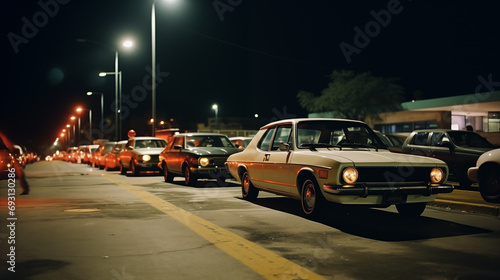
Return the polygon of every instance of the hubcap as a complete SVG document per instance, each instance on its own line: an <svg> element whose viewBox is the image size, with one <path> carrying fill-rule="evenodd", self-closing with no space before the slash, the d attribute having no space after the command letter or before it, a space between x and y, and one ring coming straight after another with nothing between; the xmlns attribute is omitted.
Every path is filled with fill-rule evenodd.
<svg viewBox="0 0 500 280"><path fill-rule="evenodd" d="M313 208L314 208L316 197L314 186L310 183L309 182L306 186L303 197L306 206L308 210L311 210Z"/></svg>
<svg viewBox="0 0 500 280"><path fill-rule="evenodd" d="M243 185L243 189L245 194L248 194L250 187L250 181L248 176L246 175L244 178Z"/></svg>

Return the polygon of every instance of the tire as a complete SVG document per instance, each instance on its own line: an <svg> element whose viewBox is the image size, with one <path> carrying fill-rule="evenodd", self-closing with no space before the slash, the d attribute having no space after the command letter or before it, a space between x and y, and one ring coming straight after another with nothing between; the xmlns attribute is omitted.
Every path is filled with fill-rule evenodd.
<svg viewBox="0 0 500 280"><path fill-rule="evenodd" d="M302 185L300 199L303 212L307 216L317 216L325 204L325 200L323 196L315 179L311 176L305 178L302 182L301 187Z"/></svg>
<svg viewBox="0 0 500 280"><path fill-rule="evenodd" d="M459 186L462 188L469 188L472 184L473 182L469 179L467 175L467 171L469 167L468 166L466 167L462 167L459 172L460 172L458 176L459 182Z"/></svg>
<svg viewBox="0 0 500 280"><path fill-rule="evenodd" d="M165 163L161 166L163 167L163 171L164 181L169 183L173 182L174 176L171 172L168 172L167 166Z"/></svg>
<svg viewBox="0 0 500 280"><path fill-rule="evenodd" d="M492 203L500 203L500 167L495 168L492 166L487 167L487 168L480 170L479 181L479 190L481 195L485 201Z"/></svg>
<svg viewBox="0 0 500 280"><path fill-rule="evenodd" d="M197 182L197 178L196 177L190 170L189 165L186 164L183 168L183 172L185 179L185 184L189 186L196 186Z"/></svg>
<svg viewBox="0 0 500 280"><path fill-rule="evenodd" d="M241 176L241 185L242 195L243 199L250 201L255 200L257 197L259 193L259 189L255 188L252 182L251 182L249 174L247 170L245 170Z"/></svg>
<svg viewBox="0 0 500 280"><path fill-rule="evenodd" d="M140 170L138 166L136 165L134 160L133 159L130 163L130 165L131 171L133 176L139 176L140 174Z"/></svg>
<svg viewBox="0 0 500 280"><path fill-rule="evenodd" d="M120 174L122 175L126 175L127 171L128 170L124 167L122 162L121 161L119 165L120 167Z"/></svg>
<svg viewBox="0 0 500 280"><path fill-rule="evenodd" d="M397 204L396 207L399 213L400 214L406 217L417 217L421 215L424 211L426 207L427 203L409 203L407 204Z"/></svg>

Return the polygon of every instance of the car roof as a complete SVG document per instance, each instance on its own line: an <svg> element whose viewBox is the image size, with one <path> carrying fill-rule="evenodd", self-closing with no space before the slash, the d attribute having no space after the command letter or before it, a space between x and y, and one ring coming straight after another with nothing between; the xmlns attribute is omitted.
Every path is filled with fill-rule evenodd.
<svg viewBox="0 0 500 280"><path fill-rule="evenodd" d="M273 122L267 124L260 128L264 129L270 126L287 123L297 123L303 121L334 121L353 122L365 124L366 123L358 120L345 119L337 118L294 118L292 119L286 119Z"/></svg>
<svg viewBox="0 0 500 280"><path fill-rule="evenodd" d="M182 136L182 137L189 136L223 136L228 137L224 134L216 133L208 133L198 132L194 132L192 133L184 133L176 134L175 137Z"/></svg>
<svg viewBox="0 0 500 280"><path fill-rule="evenodd" d="M165 140L165 139L157 137L145 136L140 136L138 137L134 137L128 139L130 140Z"/></svg>

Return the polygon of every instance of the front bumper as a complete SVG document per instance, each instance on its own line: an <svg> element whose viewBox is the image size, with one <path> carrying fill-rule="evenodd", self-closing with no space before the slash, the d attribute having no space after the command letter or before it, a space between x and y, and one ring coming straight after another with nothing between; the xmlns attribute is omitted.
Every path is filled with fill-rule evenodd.
<svg viewBox="0 0 500 280"><path fill-rule="evenodd" d="M477 167L470 167L467 171L468 178L472 181L473 181L477 182L478 180L478 172L479 168Z"/></svg>
<svg viewBox="0 0 500 280"><path fill-rule="evenodd" d="M151 171L159 171L162 169L158 166L158 162L150 161L146 162L139 162L138 161L137 166L140 170Z"/></svg>
<svg viewBox="0 0 500 280"><path fill-rule="evenodd" d="M203 167L199 166L197 167L191 167L190 169L193 174L199 178L204 178L208 179L213 178L218 178L222 176L226 178L232 178L231 174L228 172L224 166L218 167L220 166L214 167Z"/></svg>
<svg viewBox="0 0 500 280"><path fill-rule="evenodd" d="M411 184L394 186L380 185L368 185L366 184L349 187L337 186L325 184L323 188L326 200L343 204L363 204L386 205L421 202L429 202L434 200L438 193L450 193L453 191L454 187L450 185L409 185Z"/></svg>

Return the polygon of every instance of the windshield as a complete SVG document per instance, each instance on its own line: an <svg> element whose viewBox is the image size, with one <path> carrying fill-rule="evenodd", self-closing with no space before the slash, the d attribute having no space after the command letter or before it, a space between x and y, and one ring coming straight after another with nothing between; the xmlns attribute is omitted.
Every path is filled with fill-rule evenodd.
<svg viewBox="0 0 500 280"><path fill-rule="evenodd" d="M232 148L235 147L232 143L227 137L223 136L214 136L209 135L205 136L186 136L186 147L228 147Z"/></svg>
<svg viewBox="0 0 500 280"><path fill-rule="evenodd" d="M462 147L466 147L487 148L494 148L494 145L489 142L484 138L478 134L473 132L459 131L450 131L448 133L451 139L455 145Z"/></svg>
<svg viewBox="0 0 500 280"><path fill-rule="evenodd" d="M137 147L135 148L164 148L166 145L166 141L164 140L147 139L145 140L136 140L135 146Z"/></svg>
<svg viewBox="0 0 500 280"><path fill-rule="evenodd" d="M297 144L298 148L310 148L311 146L338 147L369 147L386 149L387 148L369 127L363 123L344 121L318 120L320 121L303 121L297 124Z"/></svg>

